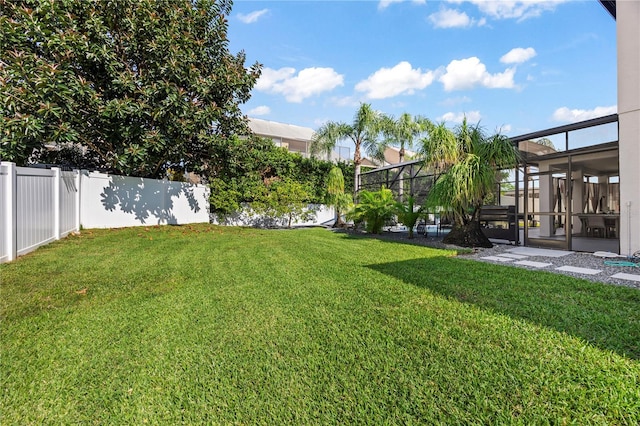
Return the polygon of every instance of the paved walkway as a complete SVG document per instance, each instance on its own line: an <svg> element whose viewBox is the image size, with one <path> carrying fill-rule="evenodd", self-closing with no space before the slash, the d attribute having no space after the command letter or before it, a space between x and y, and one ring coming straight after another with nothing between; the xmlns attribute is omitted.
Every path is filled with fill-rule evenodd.
<svg viewBox="0 0 640 426"><path fill-rule="evenodd" d="M579 253L568 251L497 245L493 248L480 251L473 256L479 260L497 263L509 264L532 269L542 269L570 275L595 281L605 282L633 287L640 288L640 263L634 263L623 257L608 258L596 256L590 253Z"/></svg>

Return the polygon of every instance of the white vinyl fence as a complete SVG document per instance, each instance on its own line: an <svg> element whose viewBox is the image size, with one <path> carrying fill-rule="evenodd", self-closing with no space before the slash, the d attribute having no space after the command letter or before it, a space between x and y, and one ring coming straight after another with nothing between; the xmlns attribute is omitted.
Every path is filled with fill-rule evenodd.
<svg viewBox="0 0 640 426"><path fill-rule="evenodd" d="M255 213L248 204L244 204L239 212L225 216L211 215L211 223L227 226L275 227L286 227L288 223L288 218L284 217L275 219L271 218L267 218ZM335 221L335 209L326 205L316 204L309 204L307 208L308 217L303 219L297 220L292 223L292 227L319 226L331 226Z"/></svg>
<svg viewBox="0 0 640 426"><path fill-rule="evenodd" d="M83 171L66 172L57 168L47 169L16 167L14 163L2 162L0 166L0 262L10 261L43 245L63 237L82 228L104 228L168 224L209 223L209 190L207 186L149 179L128 177Z"/></svg>

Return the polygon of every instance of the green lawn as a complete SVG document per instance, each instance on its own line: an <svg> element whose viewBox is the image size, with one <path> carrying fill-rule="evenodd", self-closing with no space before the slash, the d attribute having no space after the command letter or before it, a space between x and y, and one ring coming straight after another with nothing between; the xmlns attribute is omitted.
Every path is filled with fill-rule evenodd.
<svg viewBox="0 0 640 426"><path fill-rule="evenodd" d="M416 246L348 236L320 230L269 231L200 225L87 231L42 248L10 264L0 265L1 285L0 424L16 424L392 424L600 424L637 425L640 420L640 291L579 280L564 276L472 261L453 253Z"/></svg>

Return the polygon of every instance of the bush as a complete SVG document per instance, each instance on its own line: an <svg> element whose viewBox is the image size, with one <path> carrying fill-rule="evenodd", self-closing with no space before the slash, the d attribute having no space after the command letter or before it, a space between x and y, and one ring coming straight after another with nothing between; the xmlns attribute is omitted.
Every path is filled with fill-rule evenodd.
<svg viewBox="0 0 640 426"><path fill-rule="evenodd" d="M393 192L385 187L379 191L372 192L364 190L360 192L359 196L360 200L351 212L347 214L347 218L352 220L357 223L360 222L365 222L365 231L376 234L381 233L383 225L395 216L396 212L396 203L393 197Z"/></svg>
<svg viewBox="0 0 640 426"><path fill-rule="evenodd" d="M283 148L275 146L271 140L254 136L247 139L233 137L216 143L212 149L211 178L211 211L218 214L228 215L237 211L242 203L251 203L261 200L264 192L270 183L278 181L294 181L305 187L307 203L324 204L326 193L326 181L330 170L334 167L340 168L345 177L345 191L352 192L354 171L353 165L342 163L335 164L327 161L305 158L298 154L289 152Z"/></svg>

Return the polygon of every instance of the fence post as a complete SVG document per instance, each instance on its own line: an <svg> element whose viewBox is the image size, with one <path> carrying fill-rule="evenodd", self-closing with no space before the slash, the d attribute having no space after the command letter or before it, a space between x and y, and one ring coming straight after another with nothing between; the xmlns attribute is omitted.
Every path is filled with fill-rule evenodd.
<svg viewBox="0 0 640 426"><path fill-rule="evenodd" d="M75 201L75 231L78 232L80 231L81 221L80 215L81 213L81 193L82 171L78 169L74 170L75 176L75 186L76 190Z"/></svg>
<svg viewBox="0 0 640 426"><path fill-rule="evenodd" d="M2 224L6 232L4 232L5 243L8 253L7 261L12 261L16 259L17 255L17 243L16 202L17 201L16 194L17 193L16 186L17 181L16 172L16 167L15 163L7 162L1 162L0 166L6 170L6 175L5 186L2 190L2 197L4 197L5 215L5 223Z"/></svg>
<svg viewBox="0 0 640 426"><path fill-rule="evenodd" d="M60 188L61 172L60 168L52 167L51 170L53 173L53 178L52 180L53 184L54 204L53 208L54 212L54 236L56 240L60 240L60 232L61 210L61 197Z"/></svg>

